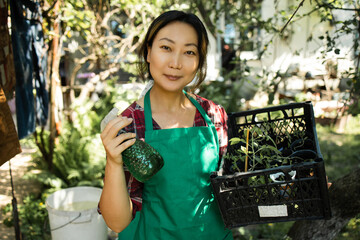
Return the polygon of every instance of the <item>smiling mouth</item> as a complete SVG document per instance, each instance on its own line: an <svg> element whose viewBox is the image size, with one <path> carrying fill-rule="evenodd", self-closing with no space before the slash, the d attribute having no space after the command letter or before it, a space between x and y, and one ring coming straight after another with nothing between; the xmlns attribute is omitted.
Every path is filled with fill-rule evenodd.
<svg viewBox="0 0 360 240"><path fill-rule="evenodd" d="M179 79L182 77L180 76L170 75L164 74L164 76L170 80L174 81Z"/></svg>

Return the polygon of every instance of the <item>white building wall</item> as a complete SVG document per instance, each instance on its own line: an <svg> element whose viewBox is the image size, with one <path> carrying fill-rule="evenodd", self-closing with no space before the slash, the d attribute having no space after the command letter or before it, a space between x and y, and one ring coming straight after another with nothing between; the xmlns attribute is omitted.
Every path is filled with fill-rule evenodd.
<svg viewBox="0 0 360 240"><path fill-rule="evenodd" d="M338 26L330 25L329 21L321 22L318 14L314 12L310 16L300 19L295 15L291 23L287 27L285 31L286 38L267 34L265 31L261 31L260 36L262 47L271 40L273 43L269 45L267 50L260 60L256 60L257 52L242 52L239 57L249 59L248 63L253 67L253 73L257 74L264 68L275 75L276 72L285 73L291 65L297 64L300 76L304 76L306 72L310 72L314 76L327 74L324 59L321 52L326 44L325 40L318 39L321 36L325 36L326 31L333 33ZM355 36L350 34L347 35L343 34L337 41L339 42L340 54L336 54L332 52L327 53L326 59L330 59L337 63L339 72L349 69L353 64L351 49ZM207 62L208 66L208 80L214 80L218 79L220 73L219 62L220 55L216 40L211 34L209 34L210 46ZM275 13L286 9L291 5L295 5L300 3L300 1L292 0L263 0L261 12L263 19L267 19L273 17ZM311 11L316 3L313 1L305 1L303 5L298 9L297 15L302 15ZM344 20L351 19L353 13L348 11L333 10L336 20ZM281 29L284 26L285 22L279 22L275 24ZM312 41L307 40L311 35ZM295 52L299 53L296 56Z"/></svg>
<svg viewBox="0 0 360 240"><path fill-rule="evenodd" d="M266 44L272 37L274 43L270 45L268 51L261 60L264 67L274 72L280 71L280 73L284 73L291 64L299 64L300 71L303 72L311 71L317 74L323 74L325 70L321 60L315 59L320 56L320 47L324 44L318 37L323 35L330 27L329 23L325 22L318 24L319 18L316 14L312 14L311 17L308 17L298 20L296 16L292 20L291 24L288 25L284 31L285 37L277 36L274 37L267 35L263 30L262 34L263 38L262 44ZM283 0L277 1L276 5L274 4L274 0L264 0L262 10L262 15L265 20L272 17L275 13L287 8L290 5L298 3L298 2ZM304 14L310 11L312 8L309 1L305 1L303 6L299 8L298 13L300 15ZM285 24L282 22L276 24L280 30ZM306 41L312 33L312 41ZM295 51L300 55L294 55Z"/></svg>

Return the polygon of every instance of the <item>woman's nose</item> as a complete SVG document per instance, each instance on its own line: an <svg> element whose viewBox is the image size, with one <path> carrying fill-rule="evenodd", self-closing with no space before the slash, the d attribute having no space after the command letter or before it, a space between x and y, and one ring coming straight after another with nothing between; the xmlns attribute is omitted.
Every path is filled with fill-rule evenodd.
<svg viewBox="0 0 360 240"><path fill-rule="evenodd" d="M172 68L177 69L181 69L182 67L181 59L181 55L177 53L174 53L169 62L169 67Z"/></svg>

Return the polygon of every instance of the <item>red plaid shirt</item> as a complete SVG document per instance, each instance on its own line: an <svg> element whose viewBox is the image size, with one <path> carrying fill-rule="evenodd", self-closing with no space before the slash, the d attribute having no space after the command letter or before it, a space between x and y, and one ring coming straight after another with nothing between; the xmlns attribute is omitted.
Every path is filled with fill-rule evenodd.
<svg viewBox="0 0 360 240"><path fill-rule="evenodd" d="M220 149L219 154L221 160L226 150L228 141L227 130L227 115L224 109L220 106L211 101L201 97L196 94L196 101L199 102L202 107L208 115L215 126L217 131L219 142ZM134 101L128 108L123 111L121 115L133 119L132 123L125 128L125 132L136 132L138 138L144 141L145 135L145 124L144 109ZM125 173L129 194L133 204L133 216L135 216L136 211L140 211L142 207L142 199L143 183L137 181L125 167ZM207 126L205 121L197 109L193 126ZM155 130L160 129L160 126L153 120L153 129Z"/></svg>

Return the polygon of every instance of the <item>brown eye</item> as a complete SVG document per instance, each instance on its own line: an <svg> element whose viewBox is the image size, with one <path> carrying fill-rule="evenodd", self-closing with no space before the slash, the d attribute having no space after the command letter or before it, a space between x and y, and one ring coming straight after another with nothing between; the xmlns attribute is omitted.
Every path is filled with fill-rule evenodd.
<svg viewBox="0 0 360 240"><path fill-rule="evenodd" d="M165 46L161 46L160 48L166 50L170 50L170 47L163 45Z"/></svg>
<svg viewBox="0 0 360 240"><path fill-rule="evenodd" d="M186 54L189 55L195 55L197 54L193 51L186 51Z"/></svg>

